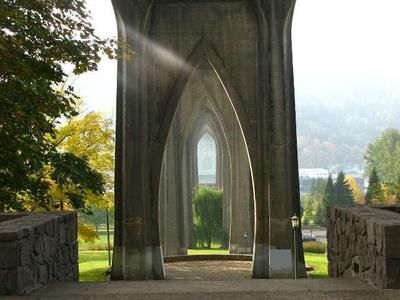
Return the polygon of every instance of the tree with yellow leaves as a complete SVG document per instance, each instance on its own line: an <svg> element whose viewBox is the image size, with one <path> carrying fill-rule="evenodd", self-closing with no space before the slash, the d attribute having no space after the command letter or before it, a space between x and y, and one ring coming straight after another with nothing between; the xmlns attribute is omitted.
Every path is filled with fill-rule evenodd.
<svg viewBox="0 0 400 300"><path fill-rule="evenodd" d="M351 190L356 204L364 204L364 194L361 188L358 183L354 177L350 175L346 175L346 179L347 183Z"/></svg>
<svg viewBox="0 0 400 300"><path fill-rule="evenodd" d="M84 200L86 209L82 213L91 213L91 208L95 207L109 212L113 207L114 163L114 132L112 120L106 118L100 113L96 112L92 112L85 115L71 119L67 124L57 130L57 135L54 142L61 151L72 153L78 157L87 159L91 167L102 175L105 181L105 186L106 192L100 195L86 191ZM72 187L65 187L54 183L51 190L53 198L63 204L59 206L69 209L73 208L73 204L65 202ZM86 242L93 242L98 236L93 225L79 218L79 224L78 229L80 239Z"/></svg>

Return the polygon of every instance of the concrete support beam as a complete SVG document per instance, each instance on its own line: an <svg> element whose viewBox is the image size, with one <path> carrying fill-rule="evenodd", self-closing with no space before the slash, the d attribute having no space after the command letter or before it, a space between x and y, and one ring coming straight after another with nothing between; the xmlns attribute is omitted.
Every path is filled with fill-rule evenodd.
<svg viewBox="0 0 400 300"><path fill-rule="evenodd" d="M156 140L150 140L153 109L148 101L147 80L144 72L150 60L147 51L148 44L143 36L143 23L146 17L149 1L113 1L116 14L119 36L129 44L134 45L137 55L136 59L120 59L118 67L117 118L116 153L116 171L115 204L116 210L113 261L111 279L118 280L160 279L165 277L162 252L158 229L158 192L161 163L157 166L157 171L152 168L152 151L157 153L157 149L163 149L163 145Z"/></svg>

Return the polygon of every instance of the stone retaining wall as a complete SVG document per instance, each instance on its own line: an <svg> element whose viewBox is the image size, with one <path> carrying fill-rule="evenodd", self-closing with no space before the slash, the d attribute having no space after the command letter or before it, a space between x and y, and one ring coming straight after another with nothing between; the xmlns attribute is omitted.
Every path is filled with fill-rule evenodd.
<svg viewBox="0 0 400 300"><path fill-rule="evenodd" d="M397 213L400 213L400 205L396 204L395 205L379 206L378 207L378 208L390 211Z"/></svg>
<svg viewBox="0 0 400 300"><path fill-rule="evenodd" d="M28 213L0 213L0 223L6 221L19 218L28 215Z"/></svg>
<svg viewBox="0 0 400 300"><path fill-rule="evenodd" d="M0 294L27 294L40 287L50 282L59 281L78 281L78 269L77 221L77 216L75 212L46 212L44 213L22 214L23 215L13 214L6 217L7 214L0 215L0 220L4 220L0 224Z"/></svg>
<svg viewBox="0 0 400 300"><path fill-rule="evenodd" d="M328 208L327 232L328 246L328 257L329 263L328 270L330 277L351 277L358 278L380 288L400 288L400 215L396 213L386 210L364 206L358 206L350 208Z"/></svg>

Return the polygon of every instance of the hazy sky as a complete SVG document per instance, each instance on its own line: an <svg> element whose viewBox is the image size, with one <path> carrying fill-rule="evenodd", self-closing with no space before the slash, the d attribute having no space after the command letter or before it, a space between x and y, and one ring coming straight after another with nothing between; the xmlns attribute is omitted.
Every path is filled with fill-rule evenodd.
<svg viewBox="0 0 400 300"><path fill-rule="evenodd" d="M294 71L297 100L301 101L309 96L322 101L329 95L339 102L344 100L349 93L356 98L359 92L365 93L377 87L385 86L386 92L391 92L400 95L400 34L400 0L297 0L294 17L293 32ZM101 111L110 116L115 116L116 62L112 61L103 61L98 72L83 75L74 82L78 93L83 96L87 109ZM110 0L87 0L89 8L92 12L97 33L102 36L116 36L116 25Z"/></svg>

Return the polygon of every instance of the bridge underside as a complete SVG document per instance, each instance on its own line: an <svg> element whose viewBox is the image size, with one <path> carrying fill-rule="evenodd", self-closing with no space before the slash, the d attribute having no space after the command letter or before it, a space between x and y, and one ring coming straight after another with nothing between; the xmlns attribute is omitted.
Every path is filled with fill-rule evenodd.
<svg viewBox="0 0 400 300"><path fill-rule="evenodd" d="M247 217L242 226L254 233L252 276L256 278L293 278L295 256L290 217L295 213L300 216L296 135L291 43L291 24L294 7L294 0L207 0L203 1L173 0L113 0L120 37L130 45L135 54L131 58L125 57L119 61L118 75L117 124L115 234L112 279L123 280L164 279L165 275L161 242L159 209L162 205L163 178L162 170L176 168L165 175L175 174L172 186L181 187L174 192L183 195L194 183L187 182L194 173L190 167L183 168L184 164L193 160L187 154L193 147L193 143L202 125L196 126L196 122L203 123L213 130L221 147L221 158L230 158L229 169L221 169L228 181L230 207L238 206L225 216L232 238L244 229L231 229L242 221L235 213L242 211L238 203L246 203ZM305 276L304 258L299 230L297 241L297 263L299 276ZM177 226L180 248L185 249L189 234L184 232L184 226ZM193 107L190 111L202 111L201 117L186 115L184 107ZM188 212L189 203L179 202L182 212ZM175 135L175 142L167 142L170 134ZM165 158L164 153L172 153L170 158ZM184 174L182 169L189 170L190 174Z"/></svg>

